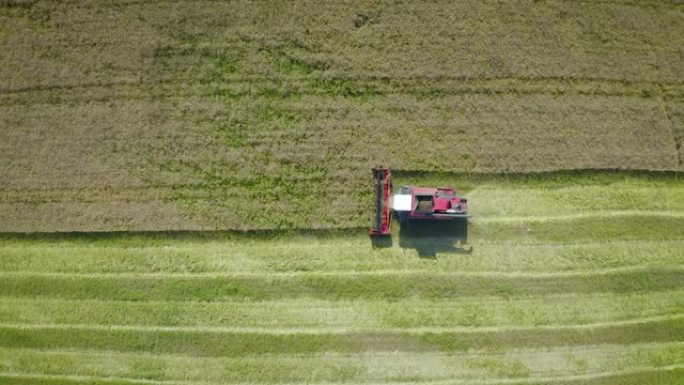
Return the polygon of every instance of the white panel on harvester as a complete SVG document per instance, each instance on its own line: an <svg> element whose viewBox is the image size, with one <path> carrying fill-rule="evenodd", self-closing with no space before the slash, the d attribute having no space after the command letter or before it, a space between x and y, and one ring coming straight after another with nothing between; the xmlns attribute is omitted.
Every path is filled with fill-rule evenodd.
<svg viewBox="0 0 684 385"><path fill-rule="evenodd" d="M412 211L412 202L413 196L410 194L394 194L392 200L392 209L395 211Z"/></svg>

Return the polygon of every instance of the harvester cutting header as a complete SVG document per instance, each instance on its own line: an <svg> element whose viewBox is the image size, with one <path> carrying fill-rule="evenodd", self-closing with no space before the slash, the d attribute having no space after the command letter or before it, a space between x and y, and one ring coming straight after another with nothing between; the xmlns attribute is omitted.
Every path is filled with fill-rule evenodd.
<svg viewBox="0 0 684 385"><path fill-rule="evenodd" d="M391 211L393 211L402 226L408 225L413 221L449 221L468 219L469 217L466 197L457 195L455 190L450 187L425 187L403 186L392 196L391 169L384 167L373 168L375 209L373 220L373 225L370 232L370 236L390 236Z"/></svg>

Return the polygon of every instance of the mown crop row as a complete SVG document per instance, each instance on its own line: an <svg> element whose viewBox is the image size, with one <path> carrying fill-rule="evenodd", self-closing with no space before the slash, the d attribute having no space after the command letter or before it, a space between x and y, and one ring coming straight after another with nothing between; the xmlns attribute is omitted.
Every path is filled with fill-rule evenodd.
<svg viewBox="0 0 684 385"><path fill-rule="evenodd" d="M638 344L628 347L617 345L594 346L572 350L564 349L550 349L546 351L535 349L522 349L517 353L503 355L484 352L473 354L456 353L451 355L432 352L399 353L327 354L316 354L305 356L272 355L268 361L249 356L228 359L171 355L138 355L127 353L62 353L55 351L39 351L16 349L0 349L0 357L5 365L14 367L17 372L30 372L46 375L69 373L102 377L136 378L143 374L148 380L167 381L206 381L231 383L254 382L258 383L333 382L358 382L371 380L392 381L405 381L415 377L427 380L446 380L458 375L460 379L475 380L485 378L490 374L522 379L539 370L550 374L607 369L614 371L633 371L652 366L667 372L667 361L679 363L675 357L682 354L682 343L664 343L660 344Z"/></svg>
<svg viewBox="0 0 684 385"><path fill-rule="evenodd" d="M431 351L454 352L482 349L501 351L506 349L601 344L627 344L655 342L681 342L684 337L684 321L680 318L630 323L601 325L588 328L566 328L552 329L536 328L493 331L492 330L459 332L449 331L434 332L376 331L331 332L319 331L295 333L289 332L282 333L265 331L205 331L200 328L193 330L168 330L151 328L144 330L133 328L71 326L0 326L0 345L6 347L40 349L89 349L93 350L143 352L162 354L184 354L204 356L234 356L268 354L347 353L357 353L379 351L399 351L410 352Z"/></svg>
<svg viewBox="0 0 684 385"><path fill-rule="evenodd" d="M421 330L454 329L475 331L479 328L521 329L542 326L561 328L569 326L589 326L606 323L618 325L625 322L681 316L680 312L684 306L684 297L681 289L614 293L610 292L549 294L523 297L478 296L477 291L468 296L437 299L403 299L390 302L370 299L342 300L316 299L308 297L262 301L199 302L180 297L170 301L160 301L90 300L59 299L50 297L31 298L23 297L1 297L0 304L4 310L0 317L1 324L48 325L52 324L94 326L107 324L143 328L205 328L209 330L249 329L300 330L380 330L384 328Z"/></svg>
<svg viewBox="0 0 684 385"><path fill-rule="evenodd" d="M111 246L117 241L110 239L106 241L87 238L74 243L61 241L48 248L12 241L11 245L0 248L0 266L4 272L30 273L134 274L240 275L259 274L285 275L291 272L322 274L333 272L341 274L384 272L439 272L456 270L465 273L481 273L524 274L564 272L568 275L597 271L628 269L647 265L656 266L678 265L681 260L682 240L655 241L641 239L589 244L579 242L570 245L554 244L513 245L510 241L488 244L486 240L470 238L475 247L471 254L454 254L447 258L438 258L427 263L417 257L413 248L396 248L368 251L368 239L366 235L349 234L349 240L324 237L315 241L315 235L300 237L295 245L282 240L255 240L246 245L239 241L211 238L204 241L200 238L170 245L170 236L155 240L165 247L144 246L140 240L134 241L124 249Z"/></svg>
<svg viewBox="0 0 684 385"><path fill-rule="evenodd" d="M684 270L677 267L661 267L603 273L599 275L557 276L528 276L454 275L446 273L384 273L369 275L320 275L306 274L287 276L256 275L252 276L217 276L201 277L112 276L17 274L6 274L0 284L0 290L4 295L31 297L43 297L48 296L73 299L170 300L190 300L203 301L283 299L301 297L344 299L364 298L393 300L418 296L422 298L448 298L456 296L500 296L509 297L574 292L582 293L601 292L625 293L652 290L670 290L680 288L684 282Z"/></svg>

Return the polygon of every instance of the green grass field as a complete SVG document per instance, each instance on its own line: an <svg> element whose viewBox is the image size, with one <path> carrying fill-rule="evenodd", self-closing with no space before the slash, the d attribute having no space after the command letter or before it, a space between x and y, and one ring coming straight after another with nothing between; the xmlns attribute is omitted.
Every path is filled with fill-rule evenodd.
<svg viewBox="0 0 684 385"><path fill-rule="evenodd" d="M565 173L540 176L397 175L397 182L425 184L459 182L468 192L474 215L469 232L472 253L437 253L434 258L421 258L416 250L399 246L373 249L364 230L272 232L56 234L6 235L0 239L0 378L3 383L72 384L354 383L571 384L681 384L684 372L684 183L677 175L620 173Z"/></svg>

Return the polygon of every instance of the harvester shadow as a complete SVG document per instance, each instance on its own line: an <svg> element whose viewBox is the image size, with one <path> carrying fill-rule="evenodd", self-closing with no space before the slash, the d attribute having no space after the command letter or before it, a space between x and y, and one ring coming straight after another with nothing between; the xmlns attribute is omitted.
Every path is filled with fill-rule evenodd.
<svg viewBox="0 0 684 385"><path fill-rule="evenodd" d="M374 249L383 248L391 248L393 245L393 240L391 236L371 236L371 244Z"/></svg>
<svg viewBox="0 0 684 385"><path fill-rule="evenodd" d="M415 249L420 258L436 258L436 253L470 253L471 249L467 244L468 228L468 223L466 219L453 221L413 221L402 226L399 231L399 246L404 249Z"/></svg>

